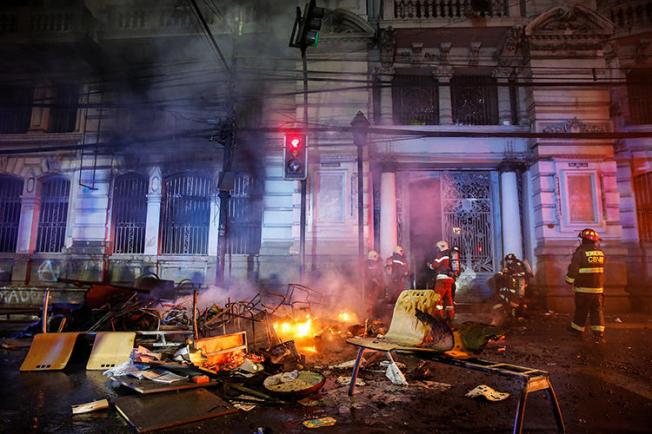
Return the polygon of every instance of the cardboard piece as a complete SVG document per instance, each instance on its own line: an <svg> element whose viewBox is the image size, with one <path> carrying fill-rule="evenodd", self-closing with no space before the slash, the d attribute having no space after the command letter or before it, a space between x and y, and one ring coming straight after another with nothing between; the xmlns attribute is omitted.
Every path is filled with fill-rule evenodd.
<svg viewBox="0 0 652 434"><path fill-rule="evenodd" d="M141 394L149 394L199 388L217 386L217 381L210 381L203 383L196 383L186 380L175 382L171 384L158 383L145 379L138 379L128 375L120 376L111 377L111 379L117 382L122 386L129 388Z"/></svg>

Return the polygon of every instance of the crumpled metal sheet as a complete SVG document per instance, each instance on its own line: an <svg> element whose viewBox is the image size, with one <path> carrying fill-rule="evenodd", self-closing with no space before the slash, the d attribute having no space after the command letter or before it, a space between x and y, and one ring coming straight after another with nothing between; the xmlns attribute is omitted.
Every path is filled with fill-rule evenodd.
<svg viewBox="0 0 652 434"><path fill-rule="evenodd" d="M488 400L493 402L500 401L507 399L510 395L510 393L500 392L488 386L483 384L484 385L479 385L467 393L465 396L472 398L483 397Z"/></svg>

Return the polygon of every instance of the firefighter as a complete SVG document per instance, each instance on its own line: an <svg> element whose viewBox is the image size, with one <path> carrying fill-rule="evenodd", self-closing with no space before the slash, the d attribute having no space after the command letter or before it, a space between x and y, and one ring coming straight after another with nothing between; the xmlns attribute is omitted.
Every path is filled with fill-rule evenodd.
<svg viewBox="0 0 652 434"><path fill-rule="evenodd" d="M385 297L384 272L382 262L377 251L371 250L368 254L367 260L365 281L365 285L367 300L367 304L370 308L371 314L373 318L379 318L382 314L382 307L381 305L384 301Z"/></svg>
<svg viewBox="0 0 652 434"><path fill-rule="evenodd" d="M405 255L404 249L400 246L396 246L393 251L393 255L386 259L385 269L387 278L387 303L394 305L401 292L407 288L407 281L409 273L409 267Z"/></svg>
<svg viewBox="0 0 652 434"><path fill-rule="evenodd" d="M568 284L572 285L575 296L575 312L573 320L570 325L569 330L579 336L584 332L587 316L589 316L594 343L605 343L604 335L605 325L603 308L604 304L603 288L604 284L604 273L605 255L603 250L598 247L600 239L599 234L591 228L587 228L579 232L578 236L581 240L581 244L574 253L565 279Z"/></svg>
<svg viewBox="0 0 652 434"><path fill-rule="evenodd" d="M527 307L525 300L526 290L528 285L528 281L532 274L531 268L527 262L519 260L515 254L511 253L505 256L503 263L503 269L500 274L500 280L498 294L501 302L505 304L506 311L516 318L522 318L525 314Z"/></svg>
<svg viewBox="0 0 652 434"><path fill-rule="evenodd" d="M437 301L435 315L445 320L452 321L455 315L454 305L452 292L455 281L455 274L452 267L451 252L447 241L441 240L436 243L437 253L433 261L427 264L429 268L435 272L435 283L434 288L440 299Z"/></svg>

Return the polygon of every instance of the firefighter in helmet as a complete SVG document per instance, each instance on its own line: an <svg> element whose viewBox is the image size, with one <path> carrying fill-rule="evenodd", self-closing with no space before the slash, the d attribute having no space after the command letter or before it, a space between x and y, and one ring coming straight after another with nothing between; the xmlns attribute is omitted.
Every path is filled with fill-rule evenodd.
<svg viewBox="0 0 652 434"><path fill-rule="evenodd" d="M378 317L382 314L380 305L383 301L385 297L384 290L384 275L383 264L377 251L371 250L368 254L367 259L365 281L366 303L370 310L373 317Z"/></svg>
<svg viewBox="0 0 652 434"><path fill-rule="evenodd" d="M525 300L526 290L529 278L533 275L531 268L527 262L519 260L515 254L509 253L504 258L502 271L497 275L498 279L498 297L506 312L511 316L517 318L523 317L527 308Z"/></svg>
<svg viewBox="0 0 652 434"><path fill-rule="evenodd" d="M409 268L404 249L400 246L396 246L393 251L393 255L386 259L385 269L387 277L387 302L394 305L401 292L407 288L407 283L409 272Z"/></svg>
<svg viewBox="0 0 652 434"><path fill-rule="evenodd" d="M605 255L603 250L599 248L600 236L596 231L589 227L579 232L578 236L581 240L581 243L574 253L565 279L568 284L572 285L575 296L575 312L569 330L580 336L584 332L587 316L590 316L590 327L593 334L594 343L604 343L605 322L604 317L604 295L603 297Z"/></svg>
<svg viewBox="0 0 652 434"><path fill-rule="evenodd" d="M452 267L451 252L447 241L441 240L436 243L437 252L433 261L427 264L429 268L435 272L435 283L434 287L435 291L439 296L439 300L437 301L435 315L449 321L454 319L455 314L453 298L453 286L455 283L455 274Z"/></svg>

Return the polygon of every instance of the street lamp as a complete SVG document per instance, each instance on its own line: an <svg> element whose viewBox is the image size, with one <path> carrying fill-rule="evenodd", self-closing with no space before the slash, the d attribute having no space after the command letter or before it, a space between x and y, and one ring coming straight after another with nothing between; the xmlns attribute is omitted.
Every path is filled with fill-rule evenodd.
<svg viewBox="0 0 652 434"><path fill-rule="evenodd" d="M362 111L358 111L351 123L354 144L357 149L357 171L358 175L357 179L358 201L358 247L359 261L362 279L362 290L363 302L366 303L365 284L365 278L364 258L365 254L364 241L364 215L363 176L363 148L367 143L368 132L370 124Z"/></svg>

